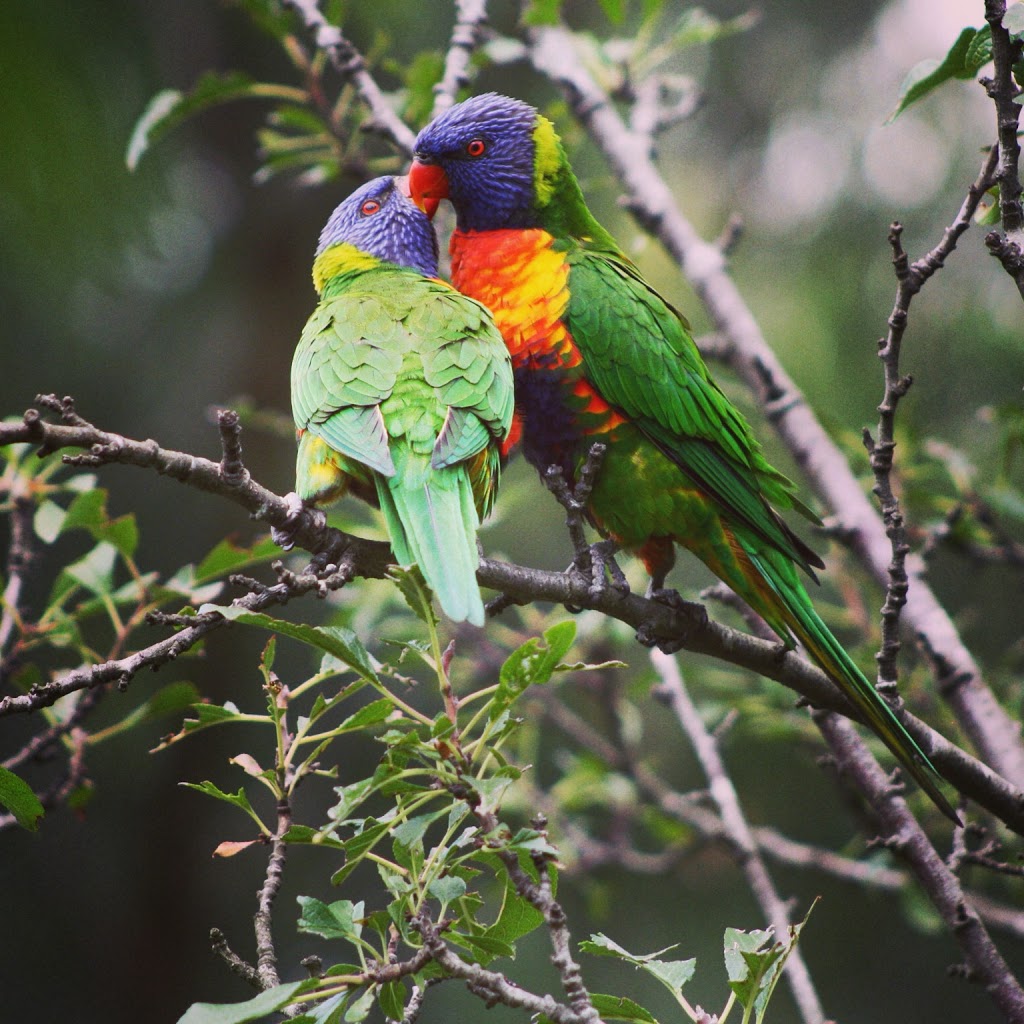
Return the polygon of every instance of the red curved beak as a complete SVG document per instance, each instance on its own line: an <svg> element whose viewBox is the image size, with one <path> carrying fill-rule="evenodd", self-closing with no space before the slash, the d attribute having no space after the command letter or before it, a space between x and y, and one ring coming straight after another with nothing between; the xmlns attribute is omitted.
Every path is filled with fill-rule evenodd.
<svg viewBox="0 0 1024 1024"><path fill-rule="evenodd" d="M435 214L441 200L449 197L449 188L446 174L440 166L433 164L425 164L415 159L408 172L408 185L410 196L416 205L432 218Z"/></svg>

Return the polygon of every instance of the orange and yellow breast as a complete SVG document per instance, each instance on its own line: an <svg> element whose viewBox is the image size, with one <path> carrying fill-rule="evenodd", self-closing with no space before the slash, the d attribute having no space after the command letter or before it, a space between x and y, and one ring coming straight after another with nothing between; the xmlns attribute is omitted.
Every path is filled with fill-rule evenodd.
<svg viewBox="0 0 1024 1024"><path fill-rule="evenodd" d="M490 309L505 340L515 366L538 360L570 367L580 364L580 355L561 319L569 303L569 268L564 254L552 248L553 236L540 229L509 229L484 232L454 232L451 245L453 284L462 292L476 299Z"/></svg>

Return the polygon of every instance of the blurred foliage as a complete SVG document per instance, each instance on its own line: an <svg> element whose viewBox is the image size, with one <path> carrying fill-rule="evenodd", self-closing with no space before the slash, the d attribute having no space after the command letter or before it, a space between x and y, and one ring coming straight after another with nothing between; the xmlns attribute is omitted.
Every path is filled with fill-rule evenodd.
<svg viewBox="0 0 1024 1024"><path fill-rule="evenodd" d="M287 427L287 363L313 299L309 276L313 244L328 210L361 179L401 165L384 144L359 131L366 114L275 0L63 3L1 6L0 289L3 411L19 411L40 391L71 392L98 423L196 450L215 447L207 409L246 397L246 465L279 492L290 485L293 450ZM169 685L143 679L105 697L90 723L88 764L67 814L52 813L35 836L10 832L8 930L21 937L0 977L9 1013L90 1021L175 1020L197 996L223 1001L233 981L209 954L208 924L246 936L276 789L284 734L298 735L309 776L338 785L317 807L301 792L283 901L302 899L298 934L285 911L277 928L282 963L297 963L315 940L344 944L355 971L383 952L391 924L415 944L400 910L422 900L457 914L468 957L506 956L513 940L470 894L503 906L508 881L492 857L456 845L465 802L407 783L388 795L408 842L379 829L387 773L451 770L442 750L452 721L436 707L438 626L413 619L394 583L361 581L323 609L321 626L243 616ZM885 231L896 214L906 222L908 247L928 248L953 216L995 130L991 110L978 87L936 87L977 75L987 38L980 0L877 0L856 6L791 0L766 6L757 21L739 0L679 11L659 0L533 0L526 21L569 20L591 69L621 97L655 68L699 88L703 110L659 137L660 161L683 208L709 238L736 212L747 225L733 268L770 341L871 486L859 436L883 390L874 352L894 295ZM670 722L647 697L651 680L627 629L585 613L577 622L576 648L593 672L560 672L539 688L519 686L561 665L559 614L527 607L508 613L482 636L459 633L453 680L468 719L464 742L500 734L508 752L477 762L479 778L504 788L502 812L512 842L544 800L557 809L545 839L560 851L559 897L575 921L592 921L603 989L631 993L603 1013L676 1019L684 975L691 1001L720 1005L723 922L757 919L729 857L636 788L635 779L551 724L553 702L683 793L705 784ZM914 308L903 357L916 382L899 415L898 475L916 551L995 687L1019 708L1024 660L1018 601L1024 533L1024 370L1019 296L972 234ZM232 512L171 482L106 470L103 484L19 448L5 451L3 501L17 485L31 492L41 567L18 687L140 643L146 611L224 598L221 580L274 555ZM887 1019L995 1019L989 1005L935 968L952 954L929 909L910 892L898 901L824 877L780 867L779 879L802 908L823 894L804 953L830 1013L847 1022ZM749 815L806 842L863 854L830 779L812 769L821 740L781 686L693 657L686 670L707 720L727 726L722 743ZM520 94L554 115L595 210L654 282L700 326L704 316L673 265L617 207L618 185L551 89L496 39L475 56L475 86ZM326 3L411 124L427 117L451 16L424 17L423 5ZM563 568L570 554L558 506L538 500L532 472L520 464L508 472L486 549L532 565ZM819 606L865 667L877 644L878 589L835 548ZM641 880L611 861L589 869L579 834L674 858L656 877ZM912 705L953 736L924 664L907 652L902 689ZM375 998L395 1017L404 996L389 987L342 992L326 1013L360 1020ZM548 951L536 935L514 936L523 979L549 978ZM14 774L0 774L0 800L29 824L39 816ZM756 932L734 935L729 981L746 985L736 953L778 958ZM319 983L295 982L251 1001L249 1020L308 993ZM625 952L678 941L703 967L691 980L682 961ZM480 1013L475 1000L439 989L433 1020ZM519 35L516 4L493 0L491 21L500 37ZM785 469L786 458L737 384L720 374ZM345 855L342 899L325 891L322 859ZM712 580L689 561L675 575L688 596ZM53 761L24 773L35 787L60 783ZM997 899L1017 899L1010 881L971 877ZM369 514L344 506L335 521L379 531ZM238 793L222 777L229 757L247 778ZM901 983L881 991L876 963L891 964ZM193 708L179 733L161 735L186 704ZM209 802L173 784L199 778ZM783 986L772 1009L783 1019L792 1002ZM266 629L301 641L264 647ZM1004 942L1010 960L1024 962L1020 943ZM52 726L68 711L59 704L45 714ZM210 727L194 746L179 739ZM266 707L248 709L259 686ZM197 852L221 850L208 867Z"/></svg>

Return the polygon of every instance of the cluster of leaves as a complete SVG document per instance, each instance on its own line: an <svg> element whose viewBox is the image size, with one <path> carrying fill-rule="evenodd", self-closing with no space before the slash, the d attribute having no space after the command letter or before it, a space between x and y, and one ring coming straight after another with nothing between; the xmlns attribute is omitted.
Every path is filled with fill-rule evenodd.
<svg viewBox="0 0 1024 1024"><path fill-rule="evenodd" d="M992 38L990 25L986 24L979 28L968 27L963 30L942 60L930 58L920 62L911 69L901 86L897 104L888 120L889 124L912 104L923 98L948 81L973 79L992 58ZM1008 7L1002 23L1013 40L1024 40L1024 3L1017 2ZM1024 84L1024 57L1013 67L1014 75L1019 84Z"/></svg>
<svg viewBox="0 0 1024 1024"><path fill-rule="evenodd" d="M204 73L189 91L166 89L154 96L136 124L126 149L126 164L133 171L150 147L174 128L207 109L241 100L253 100L271 104L258 137L262 162L254 179L263 183L282 173L297 175L301 183L310 185L333 179L347 169L367 178L395 170L396 158L382 151L377 157L366 157L367 136L359 131L366 115L352 85L342 85L333 100L325 78L329 64L323 51L312 51L303 42L299 16L276 0L236 0L258 29L278 43L294 68L299 84L260 81L241 71ZM376 50L366 58L371 65L382 59L388 42L382 37ZM432 86L432 80L408 96L407 102L421 102ZM340 3L324 4L327 19L340 21ZM408 76L412 85L421 77L410 70Z"/></svg>
<svg viewBox="0 0 1024 1024"><path fill-rule="evenodd" d="M365 178L398 171L399 158L381 149L368 156L373 139L360 130L368 117L351 83L342 83L332 101L327 56L306 46L299 16L279 0L235 0L257 27L281 47L296 72L297 83L261 82L242 72L206 72L189 91L166 89L154 96L138 120L127 147L126 163L132 171L153 144L190 118L213 107L246 99L271 104L258 137L262 163L253 177L260 184L282 173L295 175L301 184L318 184L346 173ZM669 57L691 47L705 45L751 27L758 18L753 12L722 20L698 6L687 7L666 24L672 6L661 0L644 0L639 27L630 36L603 41L582 33L578 39L590 48L585 55L589 68L618 95L627 93ZM388 58L388 39L382 32L364 58L369 68L394 80L397 87L386 97L408 124L419 125L428 119L433 106L434 90L444 71L443 55L437 50L423 49L408 63ZM526 25L555 24L560 16L561 0L537 0L523 14ZM515 55L520 54L516 41L497 38L475 55L475 61L507 61L511 43ZM622 26L629 6L624 0L603 0L602 7L612 26ZM329 23L344 26L342 3L323 3L323 13ZM675 76L677 89L683 86L682 76Z"/></svg>
<svg viewBox="0 0 1024 1024"><path fill-rule="evenodd" d="M140 533L133 513L112 517L107 509L108 491L97 486L97 475L87 472L65 473L60 458L38 459L30 445L17 444L0 448L0 513L13 517L21 506L31 513L31 536L23 540L21 556L27 564L56 557L60 565L47 595L32 599L33 611L7 604L0 611L12 626L0 660L0 676L16 693L27 694L65 672L84 669L130 655L139 630L152 612L210 600L220 594L226 574L270 560L279 551L268 539L247 548L223 540L198 563L188 563L167 576L141 569L136 559ZM61 745L68 757L84 748L93 747L159 717L179 712L199 699L191 682L179 681L164 686L100 730L88 731L85 720L106 692L100 688L73 692L38 711L49 742ZM22 826L35 829L44 809L36 790L22 775L3 767L0 771L0 805L8 809ZM91 796L92 786L84 773L63 802L80 809ZM14 756L9 763L25 764L33 760Z"/></svg>
<svg viewBox="0 0 1024 1024"><path fill-rule="evenodd" d="M333 788L335 797L320 821L275 823L258 814L244 787L231 794L208 780L191 787L238 808L257 825L256 838L222 843L215 852L228 857L272 839L331 852L333 886L358 886L357 898L299 897L298 931L347 946L351 954L311 979L276 985L243 1004L194 1004L181 1024L240 1024L290 1006L299 1006L302 1024L356 1024L377 1005L388 1020L401 1020L412 996L452 973L426 950L425 929L432 929L468 971L515 958L519 941L546 925L544 909L524 888L545 878L557 892L557 851L541 820L526 824L509 820L503 803L528 770L506 756L524 720L516 714L518 702L530 688L547 684L555 673L603 667L563 662L576 635L574 622L562 622L520 645L504 661L497 678L456 697L451 683L452 649L442 650L428 591L417 571L395 570L394 581L426 629L427 639L392 642L399 652L396 666L375 660L352 631L340 626L312 627L219 605L216 609L239 624L273 632L260 661L266 712L245 713L233 705L196 704L195 713L163 746L214 726L258 723L273 736L268 758L245 753L230 759L255 784L270 790L275 808L289 805L297 787L312 776L336 777L341 742L357 733L372 734L384 751L372 773ZM726 932L725 959L731 993L721 1018L738 1002L745 1020L760 1021L786 956L798 937L801 925L784 941L772 943L768 932ZM700 1019L681 992L696 970L694 960L665 960L661 952L637 957L599 934L579 947L586 953L617 957L647 972L667 986L691 1021ZM278 636L290 637L313 649L320 659L316 673L290 687L273 672ZM652 1012L629 998L595 993L591 1003L603 1018L658 1024ZM426 668L441 698L434 713L419 707L429 695L406 674L413 663ZM351 878L363 866L377 875L378 906L368 904L366 876Z"/></svg>

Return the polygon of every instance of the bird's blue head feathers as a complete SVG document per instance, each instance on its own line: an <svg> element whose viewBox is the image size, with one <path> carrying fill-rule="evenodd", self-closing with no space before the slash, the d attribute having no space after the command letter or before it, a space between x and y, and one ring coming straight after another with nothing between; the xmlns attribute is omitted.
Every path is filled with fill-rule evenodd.
<svg viewBox="0 0 1024 1024"><path fill-rule="evenodd" d="M447 195L457 210L459 227L465 230L483 230L532 226L535 219L538 146L540 125L550 125L533 107L522 101L493 93L473 97L452 107L422 130L415 143L415 160L410 177L415 180L418 166L440 168L447 179Z"/></svg>
<svg viewBox="0 0 1024 1024"><path fill-rule="evenodd" d="M371 180L350 194L334 211L321 233L316 253L318 259L332 246L345 244L378 259L414 270L426 276L435 277L438 273L438 245L435 233L428 217L410 199L403 179L386 176Z"/></svg>

